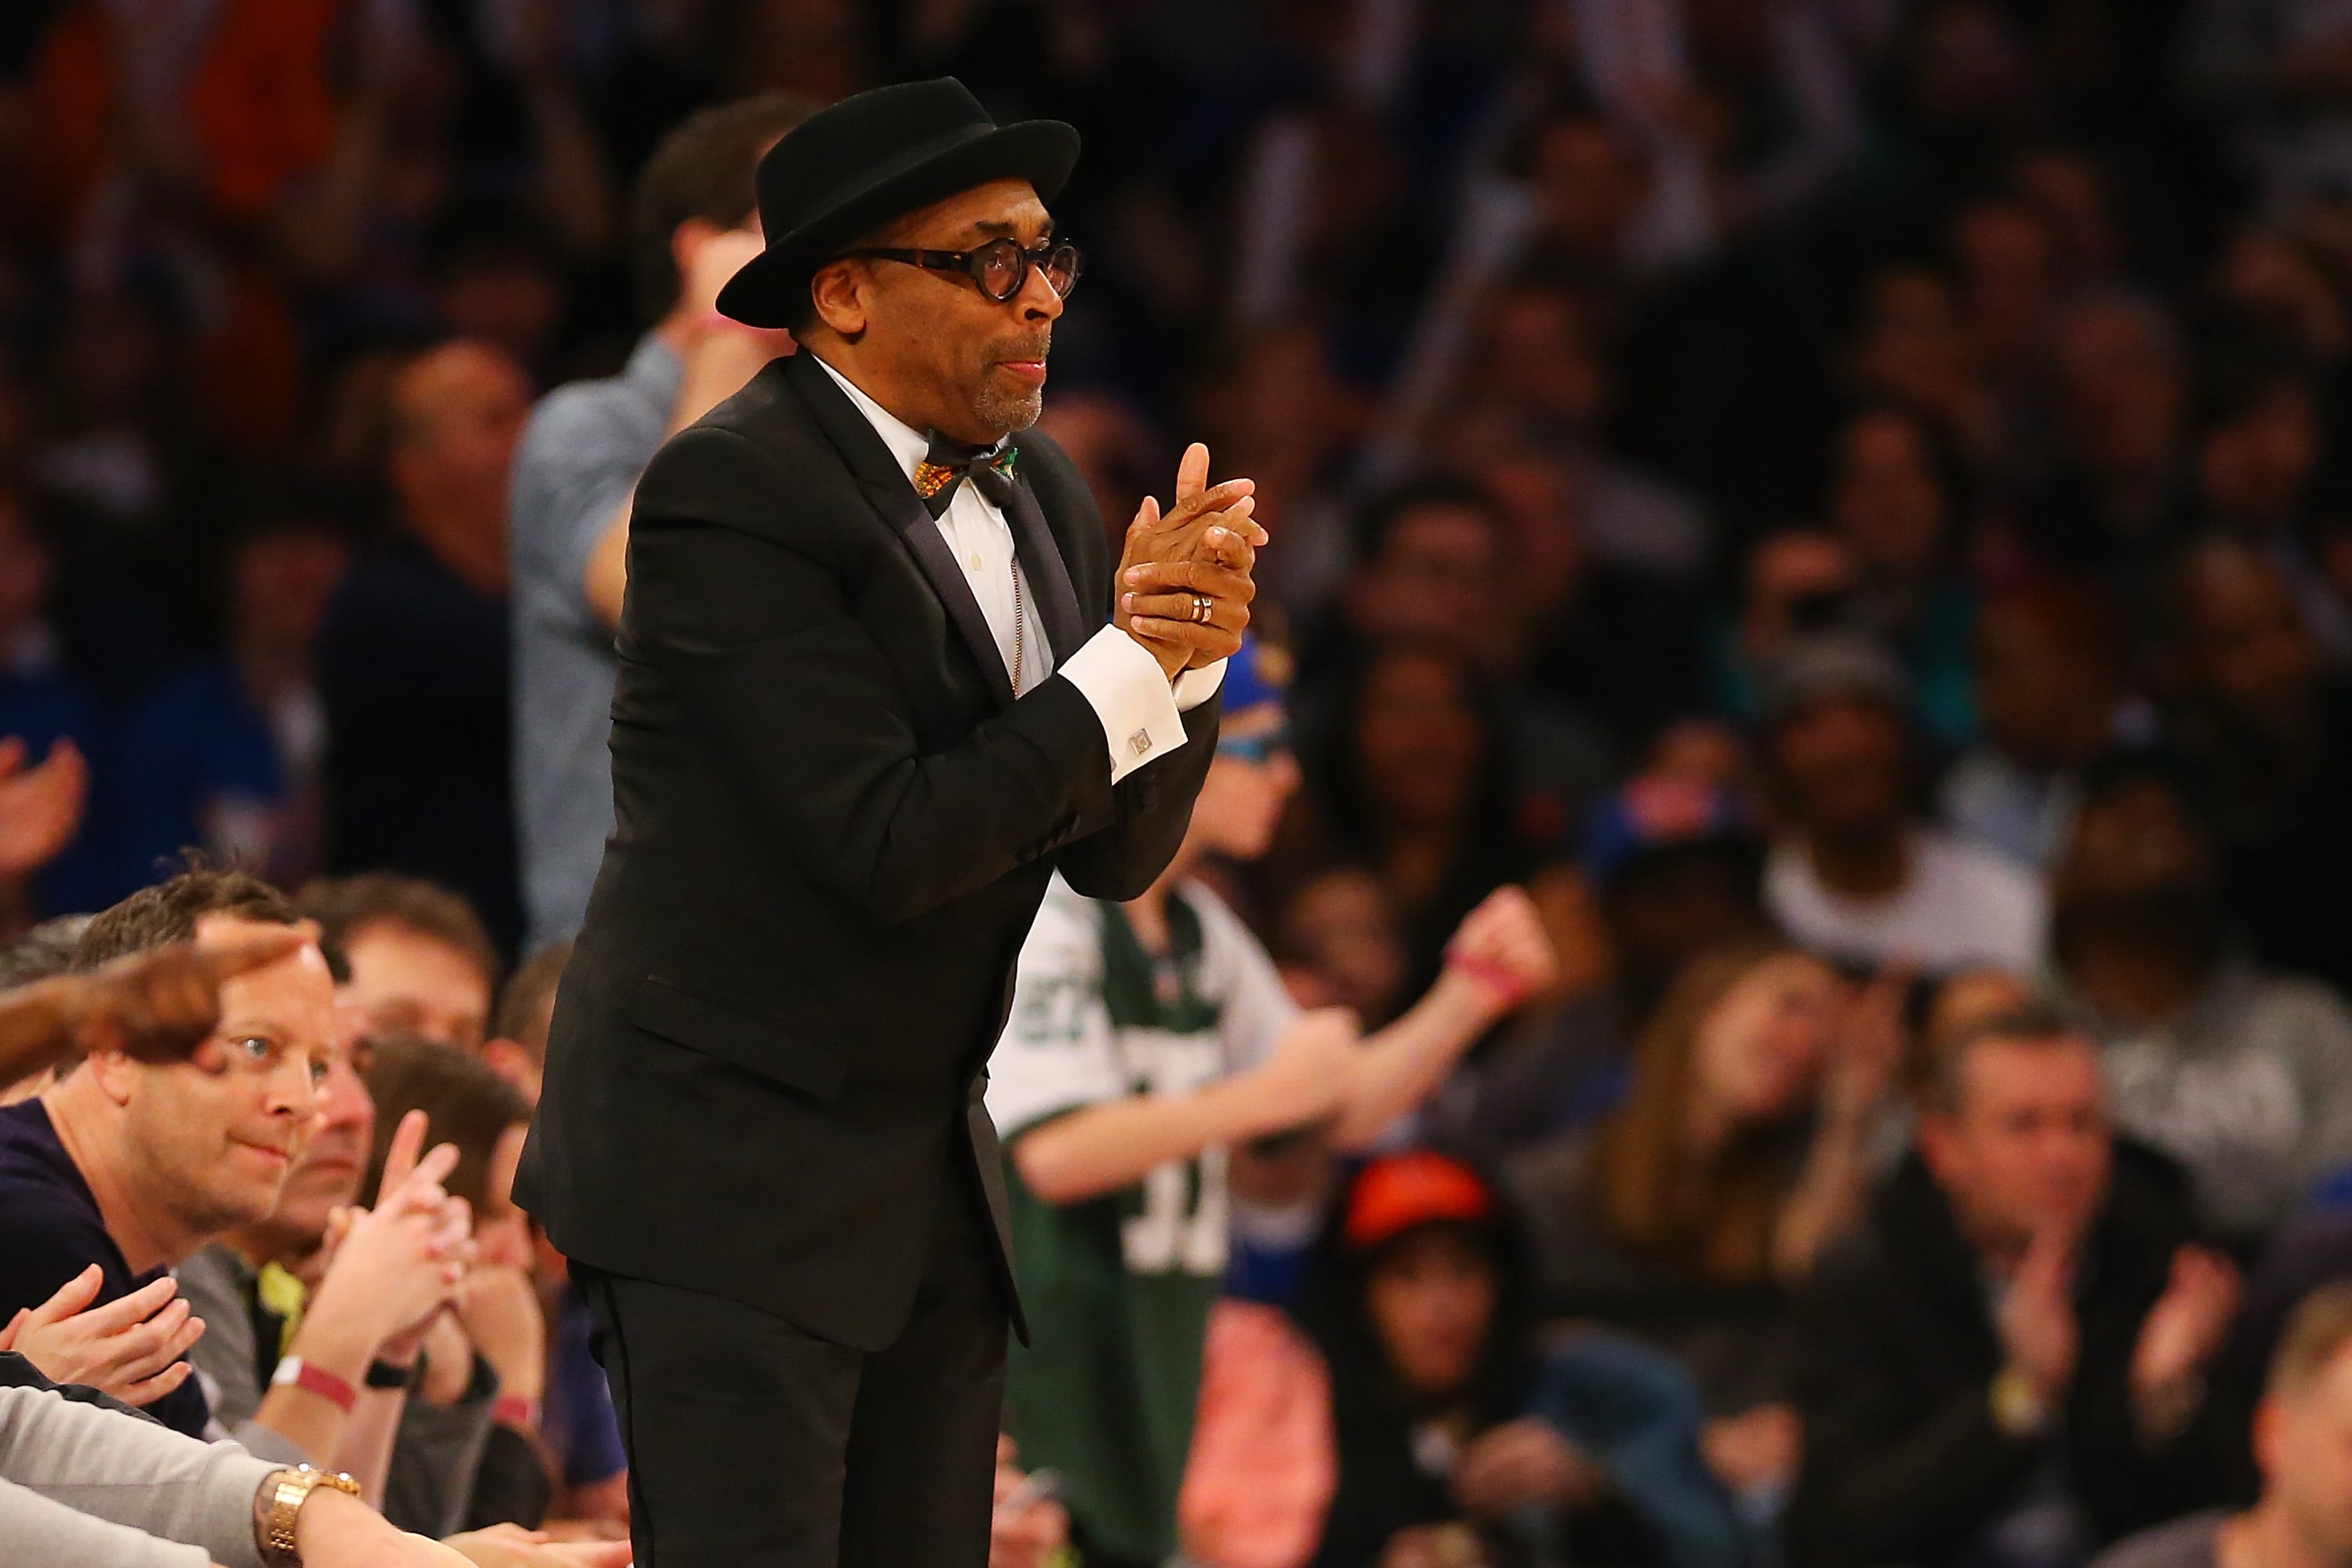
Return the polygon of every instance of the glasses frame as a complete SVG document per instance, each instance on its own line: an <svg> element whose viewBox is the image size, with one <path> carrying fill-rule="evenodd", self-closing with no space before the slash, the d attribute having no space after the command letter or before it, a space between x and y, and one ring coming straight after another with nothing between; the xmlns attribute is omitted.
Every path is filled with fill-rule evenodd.
<svg viewBox="0 0 2352 1568"><path fill-rule="evenodd" d="M970 250L955 251L924 248L877 247L859 247L844 253L846 258L892 260L935 271L968 276L983 296L997 303L1007 303L1020 296L1033 269L1045 275L1049 289L1054 287L1047 263L1061 252L1069 254L1069 280L1067 288L1055 289L1056 297L1066 302L1074 294L1084 269L1084 252L1069 241L1052 241L1031 249L1008 237ZM990 290L983 278L990 257L1001 257L1008 252L1019 258L1018 269L1012 288L1001 296Z"/></svg>

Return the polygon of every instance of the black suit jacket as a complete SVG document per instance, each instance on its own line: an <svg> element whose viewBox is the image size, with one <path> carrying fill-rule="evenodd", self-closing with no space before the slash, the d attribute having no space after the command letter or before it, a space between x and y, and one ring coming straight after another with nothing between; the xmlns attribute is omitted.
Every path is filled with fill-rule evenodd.
<svg viewBox="0 0 2352 1568"><path fill-rule="evenodd" d="M594 1267L740 1300L856 1349L886 1346L906 1323L933 1212L967 1172L982 1182L1004 1240L1001 1154L980 1099L985 1062L1007 1015L1016 957L1054 870L1094 898L1138 897L1173 857L1214 748L1215 701L1184 715L1189 743L1112 785L1101 721L1076 687L1057 677L1013 701L1001 656L951 552L879 437L819 365L782 359L658 453L639 484L634 510L611 745L616 824L554 1012L544 1088L517 1191L564 1253ZM1048 439L1021 436L1021 489L1007 516L1058 666L1108 620L1111 564L1105 529L1073 464Z"/></svg>

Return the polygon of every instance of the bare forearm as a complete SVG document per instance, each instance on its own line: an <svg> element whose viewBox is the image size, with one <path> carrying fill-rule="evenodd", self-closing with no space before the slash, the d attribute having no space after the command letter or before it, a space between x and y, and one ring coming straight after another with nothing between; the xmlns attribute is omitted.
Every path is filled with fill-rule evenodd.
<svg viewBox="0 0 2352 1568"><path fill-rule="evenodd" d="M365 1372L375 1350L375 1336L342 1310L342 1304L322 1288L317 1303L307 1312L288 1353L358 1391L363 1390ZM319 1459L339 1454L346 1441L347 1414L324 1394L293 1384L268 1387L254 1416L255 1422L282 1436Z"/></svg>
<svg viewBox="0 0 2352 1568"><path fill-rule="evenodd" d="M1365 1039L1350 1100L1333 1132L1333 1144L1343 1151L1368 1148L1401 1116L1418 1106L1500 1015L1494 992L1474 980L1450 971L1402 1018Z"/></svg>
<svg viewBox="0 0 2352 1568"><path fill-rule="evenodd" d="M60 976L12 989L0 995L0 1088L50 1066L74 1047L74 1023L79 1015L80 981L75 976Z"/></svg>
<svg viewBox="0 0 2352 1568"><path fill-rule="evenodd" d="M353 1411L343 1421L341 1440L334 1451L334 1467L359 1480L366 1501L380 1510L383 1503L391 1456L406 1398L404 1390L363 1389Z"/></svg>
<svg viewBox="0 0 2352 1568"><path fill-rule="evenodd" d="M1192 1094L1137 1096L1072 1111L1021 1137L1013 1145L1013 1160L1024 1183L1046 1203L1068 1204L1128 1186L1167 1161L1190 1158L1209 1148L1227 1145L1277 1130L1252 1101L1250 1079L1245 1076L1215 1083Z"/></svg>
<svg viewBox="0 0 2352 1568"><path fill-rule="evenodd" d="M1825 1121L1818 1132L1797 1185L1782 1206L1773 1240L1774 1270L1782 1281L1793 1284L1806 1277L1822 1248L1854 1221L1860 1212L1866 1185L1866 1143L1870 1123L1868 1117L1847 1115Z"/></svg>

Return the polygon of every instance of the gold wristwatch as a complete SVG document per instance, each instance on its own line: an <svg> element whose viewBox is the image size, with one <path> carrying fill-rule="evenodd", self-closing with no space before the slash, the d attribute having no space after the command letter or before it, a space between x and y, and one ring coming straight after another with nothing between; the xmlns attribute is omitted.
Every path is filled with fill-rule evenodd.
<svg viewBox="0 0 2352 1568"><path fill-rule="evenodd" d="M345 1473L323 1471L305 1465L275 1472L257 1499L257 1536L262 1560L275 1568L299 1568L300 1559L296 1548L296 1527L301 1510L313 1491L323 1487L357 1498L362 1494L359 1482Z"/></svg>

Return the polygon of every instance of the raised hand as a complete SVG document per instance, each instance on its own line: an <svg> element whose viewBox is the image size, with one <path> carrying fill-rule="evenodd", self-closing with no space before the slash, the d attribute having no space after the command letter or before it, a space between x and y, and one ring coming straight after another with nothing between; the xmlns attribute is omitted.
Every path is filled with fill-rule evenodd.
<svg viewBox="0 0 2352 1568"><path fill-rule="evenodd" d="M0 742L0 877L27 876L53 858L71 842L82 818L89 790L89 769L80 752L70 738L55 741L43 763L26 768L26 747L22 739L11 737Z"/></svg>
<svg viewBox="0 0 2352 1568"><path fill-rule="evenodd" d="M1491 1428L1470 1443L1452 1474L1449 1485L1457 1501L1468 1511L1492 1517L1531 1507L1559 1508L1591 1500L1605 1486L1605 1474L1598 1465L1547 1423L1530 1416Z"/></svg>
<svg viewBox="0 0 2352 1568"><path fill-rule="evenodd" d="M205 1330L168 1275L101 1307L90 1307L102 1283L102 1270L94 1263L37 1306L21 1313L10 1325L14 1349L53 1382L87 1385L137 1406L150 1404L179 1388L193 1373L184 1356Z"/></svg>
<svg viewBox="0 0 2352 1568"><path fill-rule="evenodd" d="M353 1321L375 1348L392 1347L395 1360L413 1352L412 1342L455 1297L470 1260L470 1241L463 1233L463 1215L440 1186L459 1158L455 1145L444 1144L420 1155L426 1131L425 1113L413 1110L402 1121L388 1149L383 1179L374 1209L351 1209L330 1225L336 1234L333 1249L307 1316L321 1323Z"/></svg>
<svg viewBox="0 0 2352 1568"><path fill-rule="evenodd" d="M1171 678L1184 668L1204 666L1237 650L1255 590L1250 579L1255 550L1267 537L1254 517L1254 482L1243 479L1208 486L1209 454L1203 445L1189 447L1180 465L1173 506L1163 515L1156 499L1147 497L1128 530L1116 584L1113 622L1153 653ZM1209 614L1202 617L1196 594L1209 600Z"/></svg>
<svg viewBox="0 0 2352 1568"><path fill-rule="evenodd" d="M2202 1389L2201 1370L2220 1346L2235 1314L2242 1294L2242 1279L2235 1266L2224 1257L2198 1247L2182 1247L2174 1253L2166 1290L2145 1318L2135 1347L2130 1373L2131 1388L2144 1426L2159 1436L2177 1430L2192 1415Z"/></svg>
<svg viewBox="0 0 2352 1568"><path fill-rule="evenodd" d="M1552 983L1558 972L1558 959L1539 910L1526 890L1515 885L1505 885L1490 894L1465 918L1446 948L1447 969L1486 990L1494 1012L1505 1013Z"/></svg>
<svg viewBox="0 0 2352 1568"><path fill-rule="evenodd" d="M2046 1405L2061 1403L2072 1381L2079 1350L2079 1329L2071 1294L2074 1237L2058 1226L2051 1226L2035 1235L2000 1301L1997 1326L2009 1365L2028 1378Z"/></svg>

